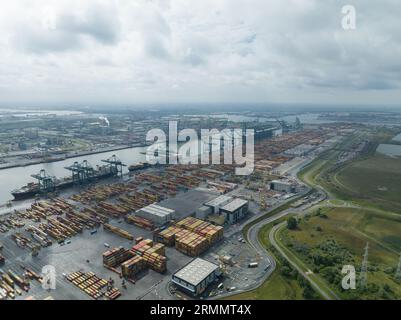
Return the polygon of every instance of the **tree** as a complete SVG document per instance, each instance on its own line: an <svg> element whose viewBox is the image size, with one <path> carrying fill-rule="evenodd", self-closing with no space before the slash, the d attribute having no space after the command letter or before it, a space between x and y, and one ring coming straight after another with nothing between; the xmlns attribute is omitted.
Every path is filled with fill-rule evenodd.
<svg viewBox="0 0 401 320"><path fill-rule="evenodd" d="M298 224L296 219L294 217L290 217L287 221L287 228L291 230L295 230L297 228L297 224Z"/></svg>
<svg viewBox="0 0 401 320"><path fill-rule="evenodd" d="M281 274L286 277L290 277L292 276L291 271L292 271L290 267L286 266L282 266L281 270Z"/></svg>
<svg viewBox="0 0 401 320"><path fill-rule="evenodd" d="M318 299L318 296L314 290L308 282L304 288L303 293L303 297L308 300L314 300Z"/></svg>

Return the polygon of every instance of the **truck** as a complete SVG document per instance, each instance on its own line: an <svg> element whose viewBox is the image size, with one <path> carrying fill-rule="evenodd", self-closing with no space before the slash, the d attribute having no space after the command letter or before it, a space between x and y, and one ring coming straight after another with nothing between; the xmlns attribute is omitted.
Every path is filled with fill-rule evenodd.
<svg viewBox="0 0 401 320"><path fill-rule="evenodd" d="M248 268L257 268L258 267L258 263L256 262L252 262L248 264Z"/></svg>

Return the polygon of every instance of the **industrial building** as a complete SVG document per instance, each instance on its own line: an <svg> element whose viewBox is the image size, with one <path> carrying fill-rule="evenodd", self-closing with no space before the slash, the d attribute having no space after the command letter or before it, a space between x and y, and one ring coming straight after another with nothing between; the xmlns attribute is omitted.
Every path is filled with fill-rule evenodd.
<svg viewBox="0 0 401 320"><path fill-rule="evenodd" d="M203 220L207 215L213 215L218 218L223 217L221 222L227 222L233 224L244 217L248 213L248 209L249 201L238 198L234 198L226 195L222 195L204 204L204 206L200 207L197 212L197 216L203 216Z"/></svg>
<svg viewBox="0 0 401 320"><path fill-rule="evenodd" d="M273 180L270 184L270 189L276 191L282 192L291 193L295 192L295 186L291 183L287 181L277 180Z"/></svg>
<svg viewBox="0 0 401 320"><path fill-rule="evenodd" d="M172 276L172 282L185 292L186 292L194 296L198 296L202 294L207 288L210 284L214 282L221 274L219 266L207 261L200 258L196 258L177 272Z"/></svg>
<svg viewBox="0 0 401 320"><path fill-rule="evenodd" d="M211 208L212 210L212 214L219 214L219 211L221 207L222 207L231 201L232 201L233 198L230 196L222 195L204 204L206 206Z"/></svg>
<svg viewBox="0 0 401 320"><path fill-rule="evenodd" d="M145 207L141 209L136 211L136 215L143 218L147 219L151 221L156 225L160 226L165 224L171 220L172 220L175 212L174 210L160 206L155 204L151 204L151 205Z"/></svg>
<svg viewBox="0 0 401 320"><path fill-rule="evenodd" d="M220 214L224 214L225 218L225 222L226 221L230 223L233 224L245 217L245 216L248 212L248 210L249 202L246 200L238 198L235 199L224 206L220 208Z"/></svg>
<svg viewBox="0 0 401 320"><path fill-rule="evenodd" d="M317 146L306 144L302 144L290 149L289 149L284 152L284 154L294 156L305 156L315 149L316 147Z"/></svg>

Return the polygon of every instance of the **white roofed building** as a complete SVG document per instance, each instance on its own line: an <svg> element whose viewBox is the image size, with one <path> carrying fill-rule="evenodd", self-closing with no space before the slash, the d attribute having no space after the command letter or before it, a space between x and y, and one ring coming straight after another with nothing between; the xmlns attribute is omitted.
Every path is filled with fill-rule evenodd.
<svg viewBox="0 0 401 320"><path fill-rule="evenodd" d="M224 214L225 216L225 220L231 224L233 224L245 217L245 216L248 212L249 201L239 198L235 198L235 199L228 203L224 206L220 208L220 214Z"/></svg>
<svg viewBox="0 0 401 320"><path fill-rule="evenodd" d="M198 296L204 292L210 284L216 280L216 278L220 276L221 272L219 266L215 264L200 258L196 258L177 272L172 276L172 282L185 292L187 292L194 296Z"/></svg>

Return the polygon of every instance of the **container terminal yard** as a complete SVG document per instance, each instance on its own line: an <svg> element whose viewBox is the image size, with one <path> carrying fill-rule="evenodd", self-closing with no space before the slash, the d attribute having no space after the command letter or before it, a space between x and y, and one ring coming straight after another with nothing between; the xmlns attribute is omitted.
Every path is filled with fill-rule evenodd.
<svg viewBox="0 0 401 320"><path fill-rule="evenodd" d="M244 225L271 209L298 197L300 202L310 189L297 180L295 173L321 152L331 147L347 134L348 125L326 125L312 127L258 140L255 147L255 171L251 176L243 178L234 175L234 165L133 165L129 174L123 174L122 168L133 164L122 162L117 155L103 161L104 168L110 175L99 179L93 167L86 162L72 164L68 169L71 173L71 186L61 189L54 182L54 178L44 172L31 174L39 181L34 186L36 199L24 209L11 209L0 218L0 299L106 299L110 300L119 299L139 300L144 299L176 299L213 298L254 288L268 276L272 261L246 242L241 234ZM55 269L55 289L44 290L50 281L42 272L48 265Z"/></svg>
<svg viewBox="0 0 401 320"><path fill-rule="evenodd" d="M116 317L118 312L146 319L179 318L203 316L254 318L271 315L272 306L278 308L282 318L288 311L301 314L299 307L282 307L295 301L354 300L401 300L401 67L400 52L401 0L370 1L266 0L191 0L87 0L2 1L0 17L0 312L9 306L14 317L19 310L37 314L31 307L17 307L25 301L36 301L40 315L64 313L65 306L51 312L52 305L81 302L97 305L87 310ZM304 314L322 315L310 307ZM344 309L333 306L343 317ZM44 300L55 300L41 308ZM79 310L68 308L77 316Z"/></svg>

